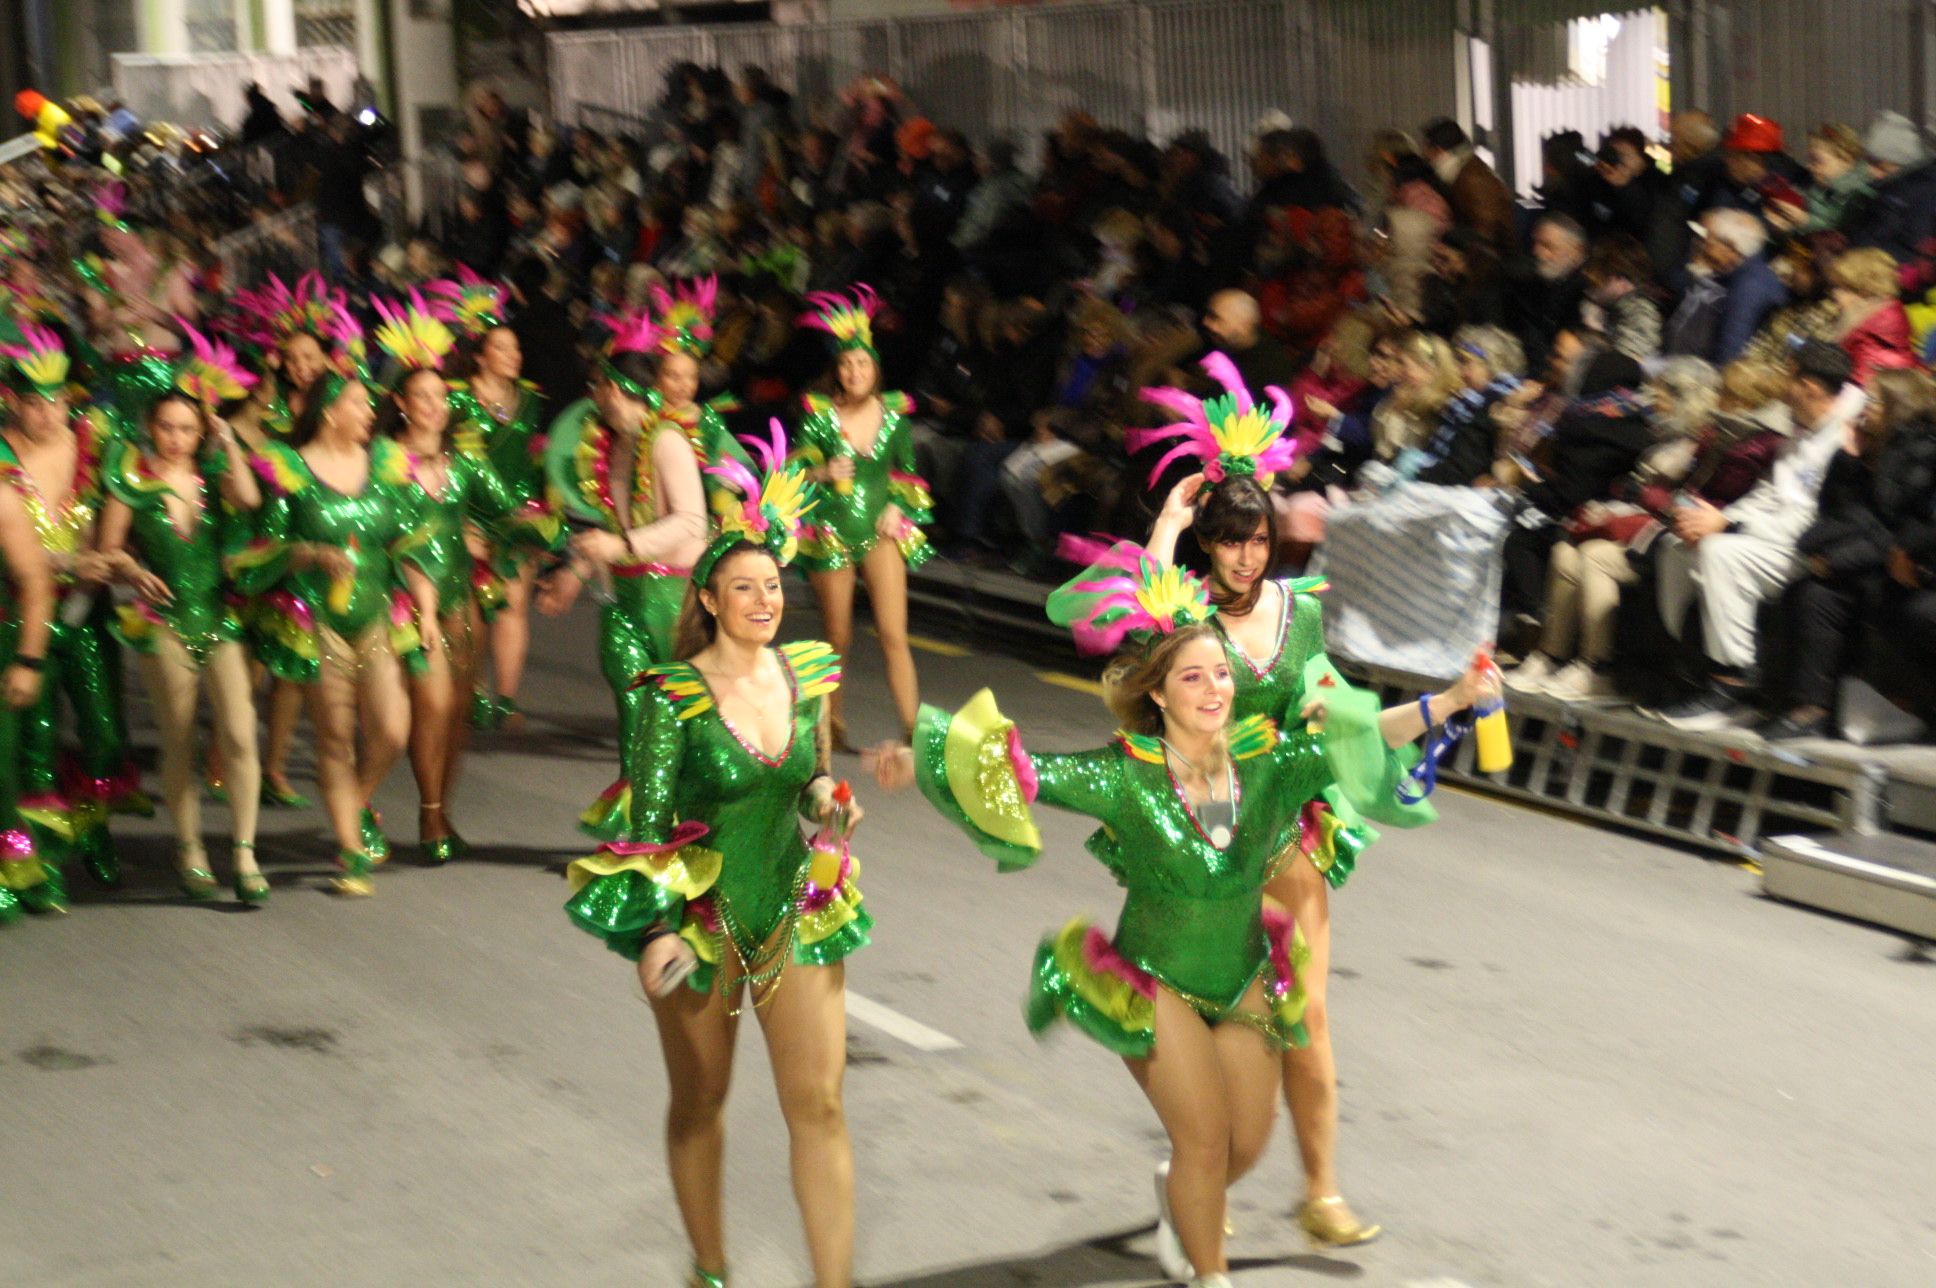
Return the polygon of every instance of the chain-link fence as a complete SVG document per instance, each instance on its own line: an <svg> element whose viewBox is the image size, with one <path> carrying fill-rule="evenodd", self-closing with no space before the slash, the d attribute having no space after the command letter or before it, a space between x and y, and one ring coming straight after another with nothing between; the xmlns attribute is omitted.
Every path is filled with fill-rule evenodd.
<svg viewBox="0 0 1936 1288"><path fill-rule="evenodd" d="M263 218L216 241L211 250L221 266L225 289L232 290L256 288L272 272L289 282L305 272L319 267L318 239L313 207L306 203Z"/></svg>

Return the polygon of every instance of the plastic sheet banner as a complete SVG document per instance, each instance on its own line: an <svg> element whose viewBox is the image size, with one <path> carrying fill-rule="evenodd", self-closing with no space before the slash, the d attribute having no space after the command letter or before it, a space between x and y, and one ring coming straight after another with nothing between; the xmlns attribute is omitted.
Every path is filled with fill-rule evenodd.
<svg viewBox="0 0 1936 1288"><path fill-rule="evenodd" d="M1493 640L1498 620L1503 566L1502 551L1511 518L1485 490L1411 484L1380 497L1332 509L1318 568L1331 583L1324 601L1326 648L1333 656L1428 677L1457 677L1476 650Z"/></svg>

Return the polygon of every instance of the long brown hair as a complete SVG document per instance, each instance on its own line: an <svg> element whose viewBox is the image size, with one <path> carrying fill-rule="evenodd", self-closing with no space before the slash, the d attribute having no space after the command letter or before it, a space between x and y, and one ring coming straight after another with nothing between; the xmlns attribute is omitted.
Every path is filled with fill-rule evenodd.
<svg viewBox="0 0 1936 1288"><path fill-rule="evenodd" d="M700 584L693 582L687 586L676 629L673 656L675 660L686 661L712 644L717 639L718 625L715 617L699 599ZM774 557L766 548L743 540L728 548L713 564L704 588L716 595L721 572L728 564L748 553L757 554L770 560Z"/></svg>
<svg viewBox="0 0 1936 1288"><path fill-rule="evenodd" d="M1202 622L1155 638L1152 642L1132 642L1112 659L1101 675L1105 703L1124 731L1147 735L1159 735L1163 729L1163 713L1151 696L1161 690L1183 648L1198 640L1211 639L1221 643L1214 627Z"/></svg>

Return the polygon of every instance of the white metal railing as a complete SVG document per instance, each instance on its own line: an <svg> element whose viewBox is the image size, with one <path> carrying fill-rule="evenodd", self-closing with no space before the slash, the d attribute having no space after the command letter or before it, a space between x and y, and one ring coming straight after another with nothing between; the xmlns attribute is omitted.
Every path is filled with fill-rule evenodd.
<svg viewBox="0 0 1936 1288"><path fill-rule="evenodd" d="M247 53L206 53L175 55L114 54L112 75L116 95L143 119L207 128L234 128L246 116L246 88L257 82L287 117L295 113L294 93L306 86L311 77L320 77L332 101L348 104L358 72L356 56L349 47L333 46L301 49L289 54Z"/></svg>

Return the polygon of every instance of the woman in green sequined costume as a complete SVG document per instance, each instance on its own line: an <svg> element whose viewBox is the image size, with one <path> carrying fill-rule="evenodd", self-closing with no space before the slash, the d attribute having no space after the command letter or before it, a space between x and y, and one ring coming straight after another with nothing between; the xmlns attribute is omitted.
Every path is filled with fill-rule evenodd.
<svg viewBox="0 0 1936 1288"><path fill-rule="evenodd" d="M1297 846L1309 803L1333 787L1400 824L1424 822L1430 811L1384 810L1410 761L1389 748L1372 695L1351 689L1318 657L1308 675L1325 696L1279 713L1236 719L1232 668L1201 585L1124 544L1050 598L1050 614L1090 649L1122 647L1104 674L1105 697L1123 727L1112 747L1068 755L1029 755L986 691L953 717L924 707L911 766L929 800L1008 870L1032 864L1042 846L1027 805L1035 800L1094 818L1101 826L1088 845L1128 891L1112 937L1078 920L1045 942L1037 956L1027 1018L1033 1030L1064 1018L1123 1057L1171 1135L1172 1155L1160 1192L1182 1246L1166 1271L1224 1284L1223 1223L1226 1185L1251 1167L1266 1145L1278 1082L1277 1052L1304 1041L1306 947L1290 916L1262 901L1262 891ZM1447 712L1463 698L1437 700Z"/></svg>
<svg viewBox="0 0 1936 1288"><path fill-rule="evenodd" d="M465 365L469 378L451 382L449 404L459 450L481 452L519 504L535 512L549 512L543 459L542 402L538 388L521 378L522 356L517 334L498 320L492 292L493 312L472 315L481 331L473 335ZM522 721L517 699L529 653L531 602L539 564L528 550L494 545L487 540L481 542L476 599L488 627L485 638L496 696L480 684L473 704L480 727L515 726Z"/></svg>
<svg viewBox="0 0 1936 1288"><path fill-rule="evenodd" d="M0 925L17 920L23 906L40 912L59 909L27 823L20 813L21 765L18 755L20 714L36 705L42 688L55 595L53 572L35 534L25 500L28 485L17 465L0 460Z"/></svg>
<svg viewBox="0 0 1936 1288"><path fill-rule="evenodd" d="M852 1282L853 1166L840 1093L845 1060L844 958L867 943L871 922L855 883L859 869L845 846L861 811L838 798L828 767L826 699L839 684L839 660L824 643L773 644L784 607L780 568L793 543L787 494L804 501L797 468L773 474L748 526L727 528L702 557L680 633L679 661L652 666L643 676L646 704L637 727L630 839L570 865L572 920L635 961L658 1024L670 1089L667 1133L672 1182L695 1258L693 1288L719 1288L726 1272L722 1208L723 1114L731 1073L737 1018L749 998L767 1037L817 1286L844 1288ZM812 846L802 836L798 816L823 824Z"/></svg>
<svg viewBox="0 0 1936 1288"><path fill-rule="evenodd" d="M416 557L435 587L442 648L429 656L427 668L411 677L412 713L410 756L420 793L420 841L424 856L440 864L460 855L466 847L449 822L448 811L468 737L469 715L462 699L476 686L482 623L473 594L473 557L467 542L466 526L473 524L495 535L498 548L510 550L515 539L542 550L558 532L557 523L512 524L522 505L483 454L454 450L448 389L435 368L417 365L399 380L391 399L389 431L411 456L424 530Z"/></svg>
<svg viewBox="0 0 1936 1288"><path fill-rule="evenodd" d="M646 694L632 686L637 675L656 662L669 660L690 568L705 548L708 525L698 462L688 440L651 407L654 365L650 324L619 332L614 342L640 344L608 354L594 380L591 398L572 405L553 424L547 451L547 474L575 536L571 540L572 563L554 574L538 601L541 612L563 613L590 578L601 598L599 644L602 673L613 693L619 717L621 777L580 816L583 830L604 840L626 836L627 797L636 766L631 760Z"/></svg>
<svg viewBox="0 0 1936 1288"><path fill-rule="evenodd" d="M807 297L816 311L802 321L833 336L838 349L835 371L836 393L831 399L809 394L795 446L820 488L820 500L802 536L801 560L818 600L828 641L843 656L851 646L855 581L864 581L893 699L903 735L913 727L919 700L918 679L908 639L907 573L929 559L933 552L919 526L930 521L932 501L915 467L910 400L905 394L882 391L878 356L872 344L871 317L877 303L870 289L858 287L853 301L832 294ZM839 701L832 712L835 746L844 748L847 740Z"/></svg>
<svg viewBox="0 0 1936 1288"><path fill-rule="evenodd" d="M254 852L261 782L254 703L242 622L227 591L222 560L245 543L253 528L247 516L262 505L261 489L232 430L183 392L157 398L146 415L146 443L123 443L107 465L108 495L97 546L111 562L114 577L140 597L119 610L115 634L137 654L160 730L163 797L177 833L177 878L190 898L210 898L217 889L200 832L200 788L195 771L195 710L205 680L231 793L234 888L238 899L259 904L269 893Z"/></svg>
<svg viewBox="0 0 1936 1288"><path fill-rule="evenodd" d="M343 872L332 888L345 895L369 895L371 868L388 857L388 844L369 802L408 740L410 712L404 667L421 668L424 651L440 647L435 586L415 561L421 541L421 493L412 479L407 452L389 439L370 440L376 411L368 387L358 379L329 375L319 383L288 444L272 444L258 462L274 494L261 513L258 537L229 563L242 592L261 595L264 617L259 643L274 674L306 686L312 725L317 732L318 776Z"/></svg>
<svg viewBox="0 0 1936 1288"><path fill-rule="evenodd" d="M19 760L23 815L27 817L48 878L49 906L65 904L64 857L77 853L94 879L110 885L120 880L119 860L106 822L111 812L153 813L130 760L114 641L108 630L109 604L102 590L107 566L92 548L101 500L100 454L115 437L99 408L71 415L67 392L68 361L55 335L29 326L26 346L11 351L6 396L8 417L0 459L19 468L24 500L39 542L54 571L58 604L47 655L46 681L35 704L20 716L18 742L6 752ZM73 769L64 775L59 764L57 706L63 696L71 709L79 748Z"/></svg>

